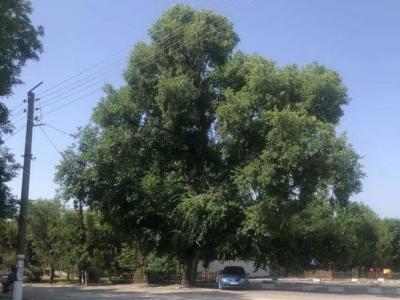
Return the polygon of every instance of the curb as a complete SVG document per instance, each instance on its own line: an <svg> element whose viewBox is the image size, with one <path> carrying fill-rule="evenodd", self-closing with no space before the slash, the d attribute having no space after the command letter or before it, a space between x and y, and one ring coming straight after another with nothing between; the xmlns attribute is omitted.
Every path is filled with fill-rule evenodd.
<svg viewBox="0 0 400 300"><path fill-rule="evenodd" d="M360 294L383 295L400 295L400 287L392 286L350 286L314 284L295 284L289 285L287 284L271 283L264 282L258 285L253 285L253 288L259 290L259 289L264 290L290 291L297 292L315 292L319 293L354 294Z"/></svg>

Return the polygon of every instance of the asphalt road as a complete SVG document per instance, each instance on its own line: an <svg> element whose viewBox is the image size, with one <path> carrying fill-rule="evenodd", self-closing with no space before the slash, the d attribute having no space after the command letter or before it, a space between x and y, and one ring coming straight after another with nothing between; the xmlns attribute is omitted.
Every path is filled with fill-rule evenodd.
<svg viewBox="0 0 400 300"><path fill-rule="evenodd" d="M393 296L353 295L346 295L326 294L295 292L267 291L221 291L214 289L199 289L201 288L188 289L176 287L147 287L132 285L128 285L93 287L82 288L78 287L61 287L42 285L33 285L24 288L24 300L77 300L96 299L100 300L104 299L125 300L147 300L154 299L163 300L167 299L172 300L179 300L190 299L194 300L209 299L252 300L262 300L266 299L271 300L293 299L298 300L337 299L349 299L353 300L360 299L364 300L375 299L389 299L398 298Z"/></svg>

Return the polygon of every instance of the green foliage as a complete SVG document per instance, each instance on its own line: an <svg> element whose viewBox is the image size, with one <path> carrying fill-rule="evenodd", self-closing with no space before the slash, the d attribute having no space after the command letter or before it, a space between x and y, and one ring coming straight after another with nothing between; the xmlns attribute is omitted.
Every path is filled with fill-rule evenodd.
<svg viewBox="0 0 400 300"><path fill-rule="evenodd" d="M96 138L97 134L97 128L88 126L87 127L81 128L76 136L79 141L79 145L72 144L63 154L63 159L61 164L57 168L55 176L55 180L62 188L59 192L61 197L65 200L73 200L75 207L78 207L80 202L80 204L86 204L87 188L88 185L85 180L89 177L85 173L89 159L93 153L91 150L95 148L97 140Z"/></svg>
<svg viewBox="0 0 400 300"><path fill-rule="evenodd" d="M146 255L155 249L158 256L177 257L184 266L185 276L193 275L198 259L233 258L240 257L255 258L258 265L283 263L290 256L300 233L295 229L305 222L300 213L323 193L326 207L346 207L350 196L360 191L362 174L358 156L344 136L337 136L335 129L343 113L342 106L348 103L346 89L337 73L316 63L300 68L296 66L278 67L272 62L262 57L233 51L239 39L227 19L210 11L197 11L187 6L177 5L165 12L149 31L151 42L137 44L131 54L129 64L124 74L127 84L119 89L105 87L105 95L93 113L94 125L90 139L81 134L76 145L65 153L56 177L67 197L83 201L93 210L99 210L115 232L121 232ZM329 224L318 226L314 224L306 230L312 232L329 228ZM319 248L328 247L320 240L315 240ZM304 258L298 265L304 265L308 259ZM327 255L326 262L335 255ZM324 206L315 213L324 212Z"/></svg>
<svg viewBox="0 0 400 300"><path fill-rule="evenodd" d="M367 270L370 268L379 268L387 266L391 256L391 249L392 237L386 224L369 208L362 204L354 202L349 203L346 207L341 207L337 205L333 205L326 201L319 199L309 204L302 212L292 218L293 238L296 242L290 250L293 256L292 265L299 268L310 268L310 263L312 259L316 259L324 268L332 268L338 270L350 270L355 269L362 270ZM288 268L292 267L287 265Z"/></svg>
<svg viewBox="0 0 400 300"><path fill-rule="evenodd" d="M390 234L392 238L391 241L392 241L391 246L391 253L390 258L388 262L388 265L396 271L400 271L400 220L398 219L384 219L384 224L388 227Z"/></svg>
<svg viewBox="0 0 400 300"><path fill-rule="evenodd" d="M43 28L39 26L36 28L32 25L29 16L33 12L29 1L21 0L5 0L0 3L0 97L10 95L12 87L22 81L18 78L22 68L25 64L27 60L33 59L38 60L38 54L42 52L42 45L38 38L43 35Z"/></svg>
<svg viewBox="0 0 400 300"><path fill-rule="evenodd" d="M117 258L117 261L120 268L124 270L136 271L143 267L143 261L141 264L142 256L138 247L132 246L125 243L124 242L121 246L120 252Z"/></svg>
<svg viewBox="0 0 400 300"><path fill-rule="evenodd" d="M36 200L30 202L29 212L27 244L27 256L28 266L33 274L35 279L37 279L39 271L48 268L53 269L60 266L60 259L63 254L63 216L63 208L59 200Z"/></svg>
<svg viewBox="0 0 400 300"><path fill-rule="evenodd" d="M186 6L174 6L150 29L151 45L138 44L134 49L125 77L129 85L118 90L107 88L107 95L95 110L94 119L102 131L93 170L94 178L89 190L92 205L101 209L113 224L137 237L145 235L142 246L158 244L158 251L169 253L173 248L181 258L184 252L199 247L210 250L215 248L216 243L210 240L212 230L206 226L214 222L213 229L218 229L216 221L209 218L208 223L192 232L188 225L195 223L196 218L207 215L215 208L214 217L221 209L216 205L211 205L203 212L190 211L188 204L191 200L213 201L214 195L226 193L220 185L224 179L219 174L220 161L216 152L216 146L210 143L209 134L213 120L213 105L217 98L209 79L212 69L222 64L228 57L238 38L232 30L232 26L226 19L208 11L197 12ZM164 47L163 42L166 32L173 32L177 39L172 47ZM204 209L204 203L198 202L200 211ZM193 236L201 232L202 238ZM183 233L182 228L189 231Z"/></svg>
<svg viewBox="0 0 400 300"><path fill-rule="evenodd" d="M19 76L22 68L29 59L38 60L38 54L42 52L42 45L38 38L43 35L43 28L40 27L36 28L31 24L29 17L32 11L30 2L23 0L5 0L0 2L0 97L9 96L12 92L12 87L17 84L21 83ZM4 145L3 135L11 133L13 128L9 121L9 112L4 103L0 103L0 218L4 218L11 217L15 214L17 202L6 184L15 177L19 166L15 161L14 157Z"/></svg>
<svg viewBox="0 0 400 300"><path fill-rule="evenodd" d="M0 219L0 256L2 257L2 261L0 264L0 269L3 267L10 268L14 265L15 261L15 253L17 237L17 219Z"/></svg>
<svg viewBox="0 0 400 300"><path fill-rule="evenodd" d="M341 105L347 104L346 90L337 73L315 63L301 69L295 66L279 68L272 62L258 56L247 56L239 52L222 68L215 73L214 80L223 86L224 92L216 109L217 137L224 159L231 167L232 181L241 197L246 201L246 217L240 232L240 239L245 240L250 245L248 253L253 253L259 265L279 265L290 260L291 254L286 250L291 248L295 238L290 221L290 217L300 212L320 193L329 194L325 199L345 207L350 196L360 191L362 174L358 161L359 157L347 142L345 136L336 136L335 127L342 113Z"/></svg>
<svg viewBox="0 0 400 300"><path fill-rule="evenodd" d="M12 195L9 188L6 184L9 182L15 177L20 166L14 159L14 155L10 153L8 148L4 146L4 143L1 137L3 133L10 133L10 127L8 121L8 112L4 113L7 114L2 116L2 104L0 104L0 219L12 218L16 212L17 201L14 195Z"/></svg>
<svg viewBox="0 0 400 300"><path fill-rule="evenodd" d="M179 261L176 257L166 255L162 256L158 256L154 253L150 253L146 256L144 270L145 272L154 273L165 273L176 274L181 272L181 265Z"/></svg>

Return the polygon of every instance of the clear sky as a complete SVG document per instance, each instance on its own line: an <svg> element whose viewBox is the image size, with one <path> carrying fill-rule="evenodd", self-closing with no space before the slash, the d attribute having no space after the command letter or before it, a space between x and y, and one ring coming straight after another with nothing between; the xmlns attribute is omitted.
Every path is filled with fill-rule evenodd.
<svg viewBox="0 0 400 300"><path fill-rule="evenodd" d="M291 63L302 65L316 60L338 71L342 76L352 100L345 110L338 132L346 131L350 141L363 157L362 162L366 175L363 192L353 198L368 204L382 217L400 217L400 206L398 192L400 161L399 149L400 143L400 103L399 99L400 75L400 0L323 0L231 0L212 1L201 0L197 1L182 1L197 8L210 8L228 17L233 23L241 39L238 48L249 53L257 53L274 60L280 65ZM32 17L34 24L44 26L46 32L43 42L45 51L38 62L30 62L23 70L21 78L27 84L14 88L14 95L5 100L11 108L20 104L29 89L41 80L45 82L37 91L44 116L42 122L71 133L79 126L87 124L93 108L101 97L101 87L105 81L117 86L122 83L121 76L130 47L138 41L148 40L147 31L150 25L170 6L180 1L152 0L59 0L32 0L34 11ZM50 144L39 127L34 128L33 153L36 159L32 164L30 196L34 198L54 196L57 187L53 182L54 168L61 158L55 149L62 150L73 141L69 136L46 126L41 126L55 145ZM20 161L23 153L24 129L6 142ZM19 195L21 180L19 176L11 184L14 193ZM58 83L88 68L93 67L60 86L54 87ZM77 101L59 110L48 113L73 100ZM25 122L21 120L15 124L17 130L23 127ZM19 106L12 120L20 120Z"/></svg>

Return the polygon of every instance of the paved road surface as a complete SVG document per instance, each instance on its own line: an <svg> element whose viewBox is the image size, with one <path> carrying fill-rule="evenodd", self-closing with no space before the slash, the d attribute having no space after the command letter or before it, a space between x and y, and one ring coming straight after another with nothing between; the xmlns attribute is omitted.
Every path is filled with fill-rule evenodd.
<svg viewBox="0 0 400 300"><path fill-rule="evenodd" d="M90 287L86 288L74 287L51 287L47 285L32 285L24 288L24 300L31 300L101 300L105 299L120 300L148 300L152 299L159 300L182 300L189 299L194 300L211 299L252 300L281 300L285 299L302 300L333 299L345 300L346 299L352 300L389 299L398 298L394 296L391 297L367 295L346 295L324 294L296 292L266 291L222 291L211 289L187 289L175 287L146 287L134 285L125 285L102 287Z"/></svg>

